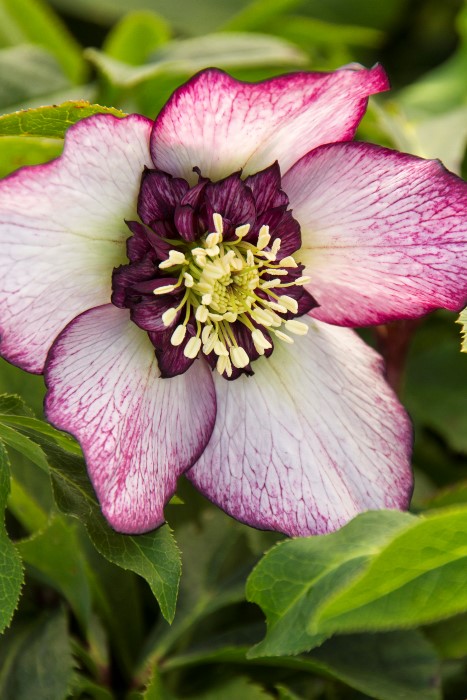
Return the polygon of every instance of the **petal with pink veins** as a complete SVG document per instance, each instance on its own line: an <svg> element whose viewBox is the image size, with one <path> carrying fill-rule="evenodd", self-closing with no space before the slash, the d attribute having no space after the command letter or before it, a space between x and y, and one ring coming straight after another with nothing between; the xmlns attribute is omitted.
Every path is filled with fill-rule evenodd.
<svg viewBox="0 0 467 700"><path fill-rule="evenodd" d="M130 235L124 220L135 218L137 200L143 168L151 163L148 147L152 121L136 115L121 119L108 115L96 115L78 123L67 131L64 153L60 158L44 165L23 168L0 183L0 224L2 244L0 262L0 351L9 361L33 372L41 372L49 349L54 339L70 320L86 309L108 302L110 298L112 268L125 261L125 241Z"/></svg>
<svg viewBox="0 0 467 700"><path fill-rule="evenodd" d="M356 65L330 73L294 73L256 83L241 82L218 70L210 68L194 77L174 93L156 120L151 139L151 151L155 166L176 176L188 178L193 185L197 180L192 170L196 165L205 177L217 180L243 168L243 175L251 175L269 166L278 159L282 174L310 150L325 143L351 139L365 111L368 95L388 89L388 82L383 69L379 65L368 70Z"/></svg>
<svg viewBox="0 0 467 700"><path fill-rule="evenodd" d="M128 311L105 305L88 311L71 322L58 338L50 351L45 370L45 376L49 391L46 398L46 415L54 425L73 434L82 446L91 480L105 516L115 530L125 533L142 533L158 526L164 521L163 506L175 491L177 477L194 463L203 450L212 432L216 409L215 393L208 364L197 360L186 373L173 379L161 379L153 348L146 334L131 322Z"/></svg>
<svg viewBox="0 0 467 700"><path fill-rule="evenodd" d="M289 197L294 216L300 222L302 235L302 249L295 257L306 266L304 273L312 278L307 288L320 305L311 312L314 317L329 323L351 326L385 323L395 319L414 318L440 307L455 310L462 308L467 301L467 184L444 168L438 161L429 161L369 144L345 143L324 146L304 157L283 177L283 187Z"/></svg>
<svg viewBox="0 0 467 700"><path fill-rule="evenodd" d="M213 435L200 459L186 475L203 493L236 519L262 529L275 529L290 535L305 535L327 533L341 526L358 513L366 510L407 508L413 484L410 469L411 429L408 417L384 379L381 358L351 330L333 327L304 317L309 325L309 334L297 339L293 345L277 342L271 357L254 362L255 375L228 382L214 373L218 409Z"/></svg>

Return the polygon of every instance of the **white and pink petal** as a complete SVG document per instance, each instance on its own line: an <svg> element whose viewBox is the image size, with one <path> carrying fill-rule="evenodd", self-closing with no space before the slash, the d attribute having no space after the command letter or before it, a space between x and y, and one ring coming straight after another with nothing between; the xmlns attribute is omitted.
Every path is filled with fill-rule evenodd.
<svg viewBox="0 0 467 700"><path fill-rule="evenodd" d="M243 168L243 176L253 174L269 166L278 159L282 174L310 150L324 143L346 140L352 138L365 110L368 96L388 88L388 81L382 68L378 66L368 70L356 65L328 73L295 73L255 83L240 82L219 70L209 69L198 74L175 92L157 118L151 138L151 152L156 167L195 183L196 176L191 169L198 167L203 175L217 181Z"/></svg>
<svg viewBox="0 0 467 700"><path fill-rule="evenodd" d="M301 223L302 247L296 258L307 267L304 273L312 277L308 288L320 305L311 313L315 317L329 323L352 326L385 323L395 319L414 318L440 307L455 310L462 308L467 301L467 184L444 168L438 161L429 161L369 144L354 142L322 146L302 159L284 176L283 187L289 197L294 216Z"/></svg>
<svg viewBox="0 0 467 700"><path fill-rule="evenodd" d="M320 534L335 530L360 512L373 509L406 509L412 490L410 463L412 439L410 421L384 378L381 358L351 330L329 326L305 317L309 326L309 334L297 339L293 345L277 342L270 359L260 358L254 365L255 375L228 382L214 373L218 410L213 434L203 454L187 476L204 494L236 519L259 528L278 530L290 535Z"/></svg>
<svg viewBox="0 0 467 700"><path fill-rule="evenodd" d="M80 441L86 460L89 474L105 516L115 530L125 533L140 533L153 529L164 522L163 506L175 491L178 476L192 465L201 454L212 432L216 409L216 399L210 371L206 363L196 360L184 375L167 380L161 379L153 348L146 333L131 322L128 311L119 309L110 304L89 310L71 322L54 343L48 358L45 373L48 390L45 406L48 419L56 426L73 434Z"/></svg>
<svg viewBox="0 0 467 700"><path fill-rule="evenodd" d="M143 167L151 164L149 152L149 136L152 122L136 114L120 120L110 115L96 115L78 123L67 131L63 156L45 165L24 168L0 182L0 227L2 250L0 261L0 352L11 362L33 372L42 372L47 352L56 336L70 320L86 309L108 302L110 298L112 269L125 260L125 241L130 235L124 220L135 218L137 199Z"/></svg>

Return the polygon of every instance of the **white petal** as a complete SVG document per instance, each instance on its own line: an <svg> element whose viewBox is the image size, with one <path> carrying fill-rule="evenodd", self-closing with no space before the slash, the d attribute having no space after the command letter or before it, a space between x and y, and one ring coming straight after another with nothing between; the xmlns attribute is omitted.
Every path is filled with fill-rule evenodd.
<svg viewBox="0 0 467 700"><path fill-rule="evenodd" d="M125 261L125 241L130 234L123 220L136 217L136 203L143 167L152 164L147 146L152 122L136 114L121 120L109 115L96 115L78 123L67 132L64 154L52 163L22 169L0 183L0 313L1 353L10 361L30 371L41 372L49 348L57 334L76 315L89 308L110 301L111 275L113 267Z"/></svg>
<svg viewBox="0 0 467 700"><path fill-rule="evenodd" d="M243 168L243 174L248 175L260 171L278 160L283 173L308 151L324 143L351 139L365 111L368 95L387 89L389 83L381 66L368 70L356 66L328 73L296 73L255 83L242 83L215 69L203 71L177 90L157 118L151 138L151 151L156 166L174 175L197 180L192 170L197 165L204 176L217 180Z"/></svg>
<svg viewBox="0 0 467 700"><path fill-rule="evenodd" d="M75 435L83 448L89 473L105 516L116 530L127 533L141 533L155 528L164 521L163 506L175 491L177 477L194 463L201 453L211 434L215 416L216 400L210 372L206 363L197 360L185 374L169 379L161 379L153 348L146 334L129 320L129 311L119 309L109 304L86 312L70 323L54 344L46 364L45 375L49 390L46 399L46 415L54 425Z"/></svg>
<svg viewBox="0 0 467 700"><path fill-rule="evenodd" d="M306 272L311 278L307 288L320 305L310 315L329 323L352 326L383 323L400 318L414 318L441 306L456 311L467 303L467 184L434 161L429 161L369 144L346 143L325 146L304 157L284 176L283 185L302 231L302 248L295 258L306 265Z"/></svg>
<svg viewBox="0 0 467 700"><path fill-rule="evenodd" d="M213 435L204 453L187 475L200 490L235 518L262 529L275 529L291 535L307 535L332 531L360 512L370 509L407 507L411 492L411 476L409 462L411 447L411 428L406 414L383 378L381 359L350 330L330 326L307 318L310 328L307 336L296 338L293 346L277 342L270 359L262 358L252 364L256 375L228 382L214 373L218 410Z"/></svg>

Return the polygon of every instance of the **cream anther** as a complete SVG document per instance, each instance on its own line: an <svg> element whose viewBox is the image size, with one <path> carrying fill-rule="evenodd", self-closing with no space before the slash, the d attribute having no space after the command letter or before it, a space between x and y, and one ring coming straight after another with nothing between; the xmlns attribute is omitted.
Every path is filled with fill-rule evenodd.
<svg viewBox="0 0 467 700"><path fill-rule="evenodd" d="M205 248L209 248L216 245L222 240L222 236L218 232L214 232L209 234L208 234L205 240Z"/></svg>
<svg viewBox="0 0 467 700"><path fill-rule="evenodd" d="M285 268L297 268L298 266L296 262L292 256L287 256L279 261L280 265Z"/></svg>
<svg viewBox="0 0 467 700"><path fill-rule="evenodd" d="M308 332L308 327L305 323L292 319L285 322L285 328L289 331L297 335L306 335Z"/></svg>
<svg viewBox="0 0 467 700"><path fill-rule="evenodd" d="M166 327L170 326L173 322L174 321L177 314L177 309L173 308L170 308L164 312L161 317L163 325Z"/></svg>
<svg viewBox="0 0 467 700"><path fill-rule="evenodd" d="M240 226L235 229L235 235L236 233L238 239L240 239L246 236L250 230L250 224L245 224Z"/></svg>
<svg viewBox="0 0 467 700"><path fill-rule="evenodd" d="M220 251L220 249L218 245L212 245L214 246L205 249L206 254L212 258L213 258L219 255Z"/></svg>
<svg viewBox="0 0 467 700"><path fill-rule="evenodd" d="M297 279L293 282L297 285L303 285L308 284L311 280L311 278L307 276L302 276Z"/></svg>
<svg viewBox="0 0 467 700"><path fill-rule="evenodd" d="M289 336L281 331L277 330L274 330L275 335L279 338L285 342L289 344L293 344L294 340Z"/></svg>
<svg viewBox="0 0 467 700"><path fill-rule="evenodd" d="M276 238L274 241L272 246L271 247L271 251L274 256L277 256L279 250L281 245L281 240L280 238Z"/></svg>
<svg viewBox="0 0 467 700"><path fill-rule="evenodd" d="M173 346L179 346L183 341L185 337L186 333L186 326L184 325L178 325L171 337L170 341Z"/></svg>
<svg viewBox="0 0 467 700"><path fill-rule="evenodd" d="M227 356L228 358L229 353L225 345L222 341L218 340L217 340L214 346L214 351L217 355L222 356Z"/></svg>
<svg viewBox="0 0 467 700"><path fill-rule="evenodd" d="M193 287L194 283L194 279L192 275L190 273L186 272L184 274L184 281L185 287L189 288Z"/></svg>
<svg viewBox="0 0 467 700"><path fill-rule="evenodd" d="M176 265L181 265L187 262L185 255L180 251L171 249L169 252L169 257L164 261L159 264L159 269L164 269L169 268Z"/></svg>
<svg viewBox="0 0 467 700"><path fill-rule="evenodd" d="M269 243L271 239L269 232L269 228L266 224L260 228L258 236L258 240L256 246L258 250L262 251Z"/></svg>
<svg viewBox="0 0 467 700"><path fill-rule="evenodd" d="M213 350L215 345L218 340L218 336L214 331L207 339L204 343L203 348L203 352L206 354L210 354Z"/></svg>
<svg viewBox="0 0 467 700"><path fill-rule="evenodd" d="M222 216L218 213L214 213L213 216L213 220L214 226L216 231L222 239L223 229L223 221Z"/></svg>
<svg viewBox="0 0 467 700"><path fill-rule="evenodd" d="M290 311L295 314L297 313L298 309L298 304L296 300L291 297L286 295L282 295L280 298L280 302Z"/></svg>
<svg viewBox="0 0 467 700"><path fill-rule="evenodd" d="M201 337L203 344L207 343L214 329L211 325L205 325L203 329L201 335Z"/></svg>
<svg viewBox="0 0 467 700"><path fill-rule="evenodd" d="M281 280L278 278L274 278L276 279L268 280L266 281L261 283L260 286L263 289L267 289L279 286L281 284Z"/></svg>
<svg viewBox="0 0 467 700"><path fill-rule="evenodd" d="M201 339L196 336L191 337L184 349L184 354L187 358L194 359L197 355L201 347Z"/></svg>
<svg viewBox="0 0 467 700"><path fill-rule="evenodd" d="M196 320L197 320L202 323L203 323L207 320L209 312L206 306L201 305L196 309L195 316Z"/></svg>
<svg viewBox="0 0 467 700"><path fill-rule="evenodd" d="M209 306L211 304L212 300L212 294L208 293L204 293L206 294L203 294L201 300L203 305Z"/></svg>
<svg viewBox="0 0 467 700"><path fill-rule="evenodd" d="M259 354L263 355L265 350L271 348L272 344L268 341L260 329L255 329L252 333L252 339L256 349Z"/></svg>
<svg viewBox="0 0 467 700"><path fill-rule="evenodd" d="M219 357L216 364L216 368L219 373L222 374L226 372L228 376L232 376L232 369L230 360L228 355L226 356L223 355Z"/></svg>
<svg viewBox="0 0 467 700"><path fill-rule="evenodd" d="M232 347L230 350L230 356L232 364L237 368L244 368L249 364L250 360L244 348L240 347Z"/></svg>
<svg viewBox="0 0 467 700"><path fill-rule="evenodd" d="M256 308L250 312L252 318L260 324L268 327L275 325L274 320L271 313L264 309Z"/></svg>
<svg viewBox="0 0 467 700"><path fill-rule="evenodd" d="M280 313L287 313L288 309L283 305L279 303L273 301L269 301L268 304L269 308L270 308Z"/></svg>
<svg viewBox="0 0 467 700"><path fill-rule="evenodd" d="M165 285L154 289L153 294L158 295L160 295L172 292L176 287L176 285Z"/></svg>

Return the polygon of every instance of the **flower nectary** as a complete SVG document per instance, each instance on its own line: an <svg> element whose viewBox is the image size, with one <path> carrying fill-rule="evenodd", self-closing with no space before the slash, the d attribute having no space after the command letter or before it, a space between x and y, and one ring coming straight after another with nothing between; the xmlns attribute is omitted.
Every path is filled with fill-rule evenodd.
<svg viewBox="0 0 467 700"><path fill-rule="evenodd" d="M251 362L261 355L269 355L273 349L273 337L291 343L293 334L304 335L308 326L294 319L317 305L303 286L309 279L293 255L301 246L300 228L288 207L288 198L280 188L280 171L276 163L265 170L243 180L240 172L214 183L199 173L199 182L191 188L184 179L172 177L162 171L146 169L143 173L137 211L143 223L127 222L133 236L128 240L127 249L130 264L114 270L112 301L116 306L130 308L132 320L147 332L156 350L162 377L169 377L183 373L200 353L226 378L233 379L244 373L252 374Z"/></svg>

